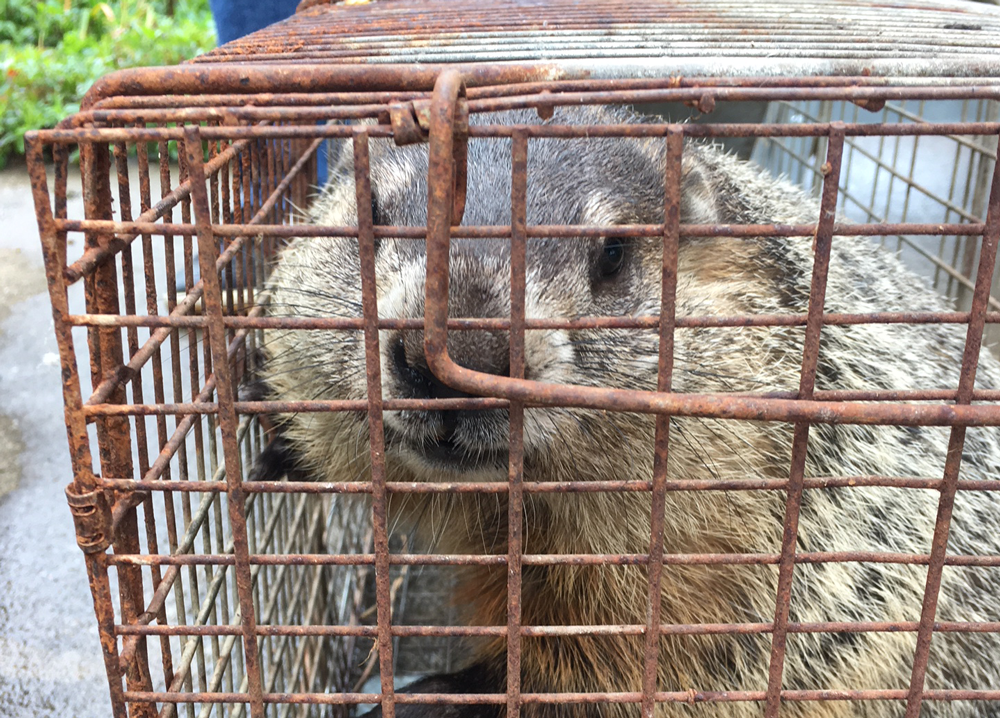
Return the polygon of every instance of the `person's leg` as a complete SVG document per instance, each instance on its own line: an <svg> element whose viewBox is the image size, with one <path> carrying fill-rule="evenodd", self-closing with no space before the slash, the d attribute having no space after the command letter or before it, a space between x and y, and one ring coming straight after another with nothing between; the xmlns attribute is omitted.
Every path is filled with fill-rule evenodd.
<svg viewBox="0 0 1000 718"><path fill-rule="evenodd" d="M208 0L216 26L218 43L222 44L242 37L293 15L301 0ZM326 143L317 150L317 184L321 187L326 182L327 170ZM187 290L180 278L176 289L180 295ZM195 263L194 271L196 283L200 277L199 265ZM223 274L221 280L223 288L227 290L227 274ZM244 269L249 269L244 256ZM176 276L182 277L184 272L180 270Z"/></svg>
<svg viewBox="0 0 1000 718"><path fill-rule="evenodd" d="M216 25L218 40L220 44L236 39L291 16L299 3L299 0L210 0L210 5Z"/></svg>
<svg viewBox="0 0 1000 718"><path fill-rule="evenodd" d="M218 43L222 44L244 36L271 24L290 17L301 0L210 0L210 5L217 29ZM318 171L318 183L321 187L327 179L327 165L326 148L325 143L317 153Z"/></svg>

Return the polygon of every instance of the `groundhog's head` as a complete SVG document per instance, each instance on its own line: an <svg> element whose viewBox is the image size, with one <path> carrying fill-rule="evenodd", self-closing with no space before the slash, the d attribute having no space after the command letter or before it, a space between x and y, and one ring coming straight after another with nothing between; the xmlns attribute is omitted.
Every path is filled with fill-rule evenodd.
<svg viewBox="0 0 1000 718"><path fill-rule="evenodd" d="M664 139L587 138L530 140L528 151L527 221L529 225L600 225L659 224L664 221ZM663 245L658 237L530 238L527 244L527 318L575 318L589 316L647 316L659 313ZM445 475L505 477L509 434L506 410L385 412L387 463L425 479ZM527 331L525 379L543 382L649 389L656 387L658 343L656 330L557 330ZM367 393L362 332L271 332L267 336L268 365L264 375L273 397L284 399L363 399ZM592 473L583 463L632 462L631 452L652 453L643 441L651 431L649 419L594 411L534 408L525 413L525 466L545 462L563 465L578 475ZM297 240L283 255L274 272L271 315L357 317L361 314L358 246L355 238ZM451 240L449 317L510 317L510 245L507 239L455 239ZM427 145L397 147L389 140L370 141L374 222L384 226L423 226L427 220ZM472 139L469 146L467 203L463 224L477 226L511 224L511 141L500 139ZM380 239L375 246L379 317L423 318L426 253L422 239ZM362 470L367 422L359 414L299 414L285 423L292 440L305 449L305 463L323 477L346 462ZM679 313L717 312L734 292L727 271L740 244L685 239L681 252ZM462 396L436 379L426 365L421 330L382 330L380 337L382 387L385 398L438 398ZM342 142L333 153L331 180L311 213L315 224L340 227L357 222L351 142ZM449 331L449 354L460 366L502 376L509 374L509 344L506 332ZM721 212L701 148L688 143L682 166L682 223L719 222ZM712 352L729 350L721 344L692 354L678 336L676 387L711 375ZM626 115L593 109L560 110L550 122L558 124L611 124L631 121ZM539 123L533 111L473 118L479 124Z"/></svg>

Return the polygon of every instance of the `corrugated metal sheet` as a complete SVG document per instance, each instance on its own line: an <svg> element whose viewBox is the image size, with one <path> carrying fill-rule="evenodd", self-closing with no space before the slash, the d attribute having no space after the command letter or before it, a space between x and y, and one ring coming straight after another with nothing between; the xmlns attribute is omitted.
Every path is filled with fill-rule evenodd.
<svg viewBox="0 0 1000 718"><path fill-rule="evenodd" d="M818 0L814 2L727 0L602 0L594 3L581 0L503 0L487 3L463 3L452 0L377 0L359 5L306 0L295 17L215 50L196 61L206 63L235 60L271 63L553 63L593 77L661 75L668 72L724 76L790 74L865 74L911 76L1000 76L1000 8L969 2Z"/></svg>

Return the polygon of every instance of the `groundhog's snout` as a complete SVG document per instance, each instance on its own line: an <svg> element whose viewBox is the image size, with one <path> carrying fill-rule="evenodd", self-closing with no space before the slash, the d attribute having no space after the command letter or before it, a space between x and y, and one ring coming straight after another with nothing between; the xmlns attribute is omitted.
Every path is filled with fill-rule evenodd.
<svg viewBox="0 0 1000 718"><path fill-rule="evenodd" d="M444 384L436 378L428 367L423 348L423 331L403 331L392 338L388 349L391 369L400 385L404 387L409 397L430 399L464 397L469 395ZM473 331L454 331L449 334L448 346L450 358L461 366L480 372L502 376L509 376L509 344L507 333Z"/></svg>
<svg viewBox="0 0 1000 718"><path fill-rule="evenodd" d="M436 467L461 471L486 468L501 463L508 441L506 412L501 410L440 410L436 411L402 411L388 416L386 425L390 439L397 439L405 455ZM493 318L509 316L508 265L500 258L476 251L461 251L462 245L452 258L450 270L449 316L453 318ZM424 350L424 333L416 330L404 330L388 335L383 350L383 365L396 395L402 398L419 399L465 398L470 395L443 384L429 369ZM509 332L451 329L448 336L449 357L459 365L475 371L500 376L510 376ZM423 315L423 286L419 291L406 291L406 316Z"/></svg>
<svg viewBox="0 0 1000 718"><path fill-rule="evenodd" d="M449 270L449 291L448 312L450 318L505 318L510 316L509 281L509 253L505 244L489 241L458 240L453 242ZM466 395L442 384L429 370L424 353L424 337L421 331L401 331L389 338L387 363L411 398L448 398ZM509 377L509 337L508 332L452 329L448 336L448 350L450 358L461 366L480 372ZM420 256L412 263L422 285L415 292L412 286L399 287L399 293L405 296L404 316L417 317L424 315L424 256ZM408 272L399 272L400 282L409 284L414 276Z"/></svg>

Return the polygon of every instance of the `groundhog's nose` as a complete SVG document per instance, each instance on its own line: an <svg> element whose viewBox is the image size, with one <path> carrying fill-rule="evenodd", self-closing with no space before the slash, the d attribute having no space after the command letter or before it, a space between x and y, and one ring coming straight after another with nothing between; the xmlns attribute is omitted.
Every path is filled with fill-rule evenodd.
<svg viewBox="0 0 1000 718"><path fill-rule="evenodd" d="M459 398L472 396L451 388L439 381L428 368L423 351L423 332L402 332L393 338L389 347L391 368L402 386L408 390L409 398ZM472 331L450 332L448 344L450 357L460 365L473 370L503 376L509 376L509 349L506 338L491 332Z"/></svg>

